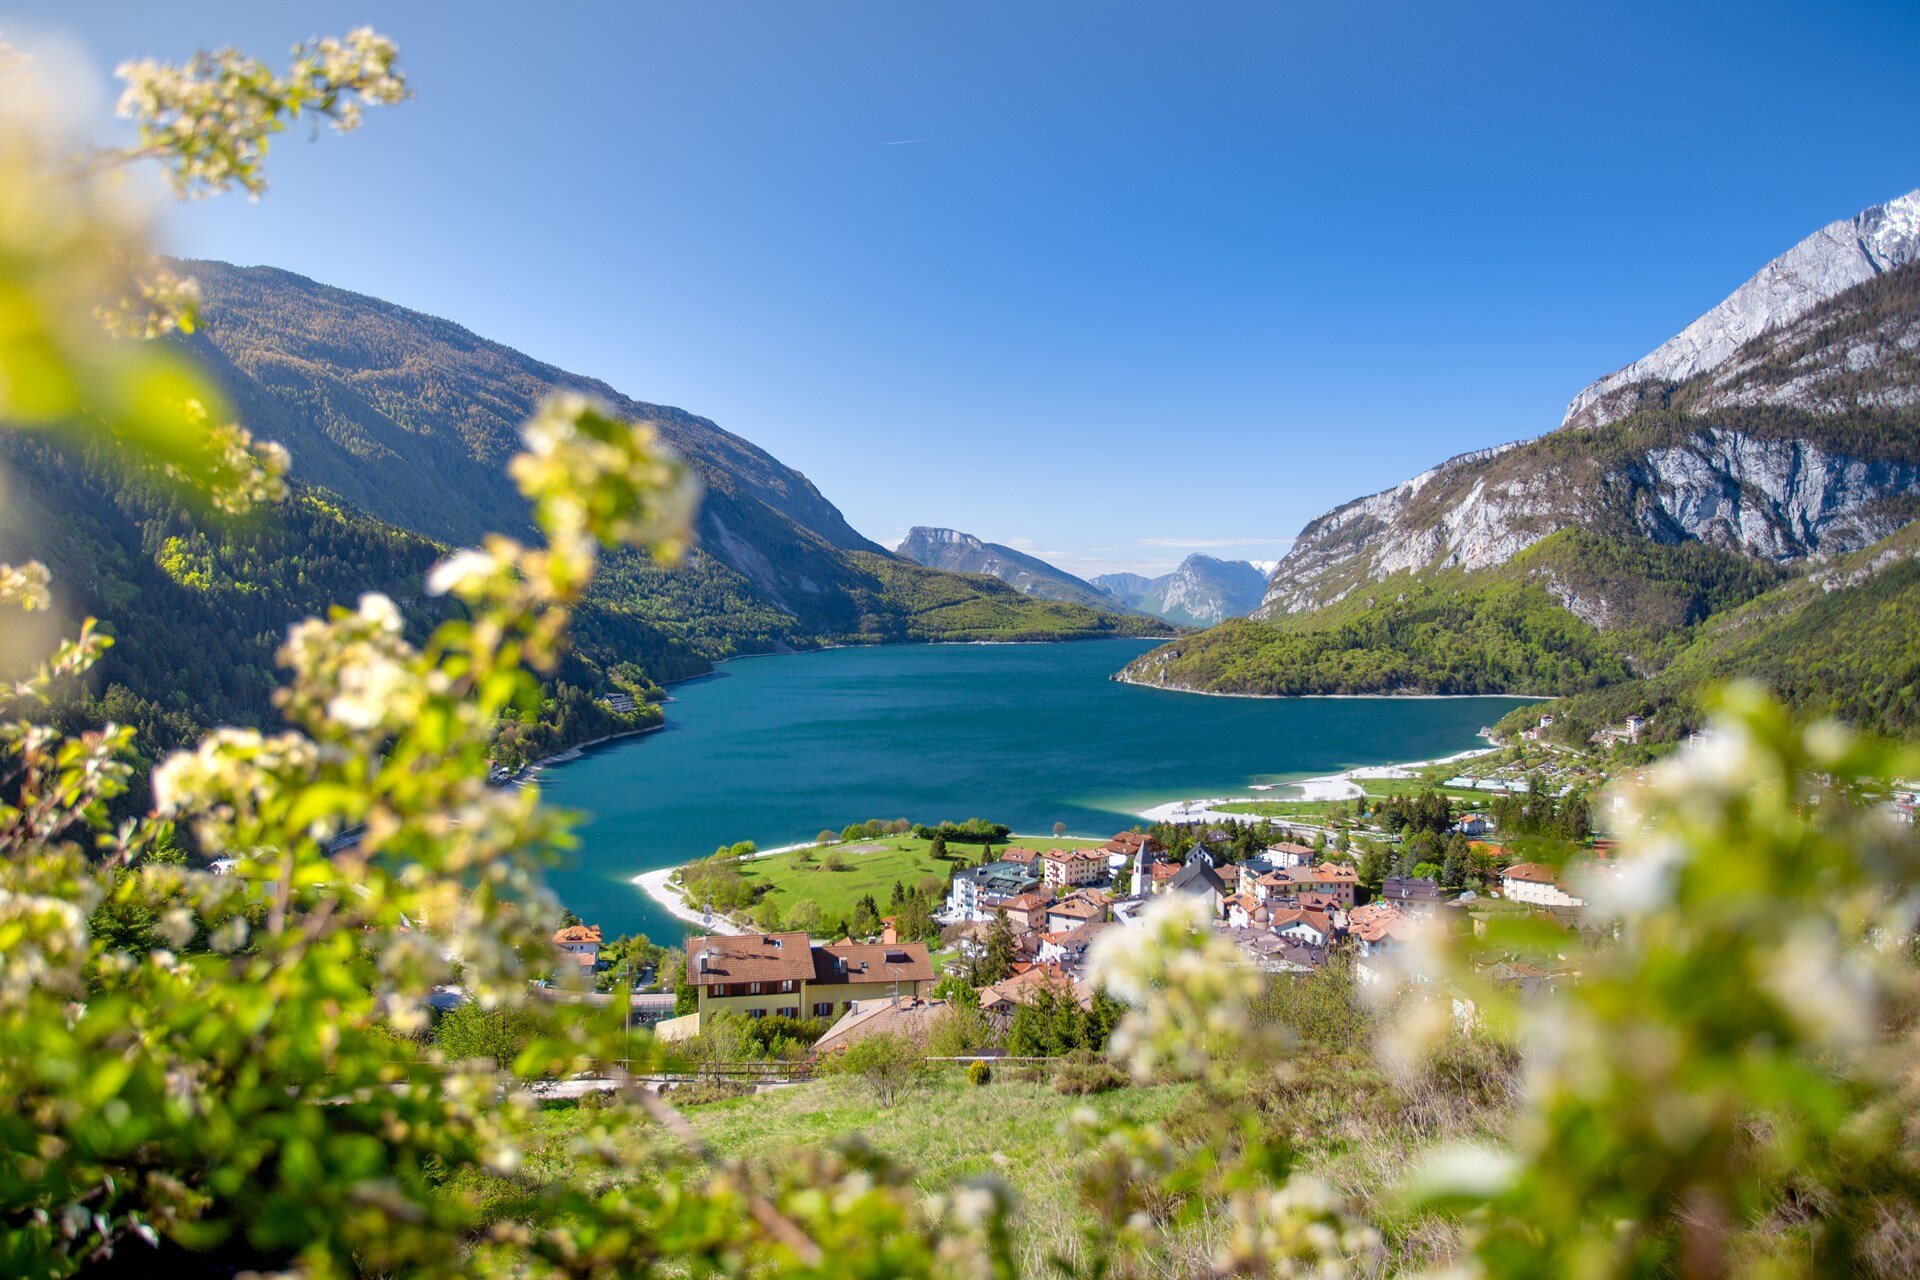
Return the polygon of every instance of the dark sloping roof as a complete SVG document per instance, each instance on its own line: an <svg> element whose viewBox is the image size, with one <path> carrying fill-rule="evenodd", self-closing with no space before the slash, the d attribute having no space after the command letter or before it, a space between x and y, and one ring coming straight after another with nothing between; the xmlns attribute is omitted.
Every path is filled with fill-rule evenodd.
<svg viewBox="0 0 1920 1280"><path fill-rule="evenodd" d="M1383 880L1383 898L1395 901L1430 902L1439 900L1440 893L1438 883L1430 878L1421 878L1389 876Z"/></svg>
<svg viewBox="0 0 1920 1280"><path fill-rule="evenodd" d="M1208 891L1223 895L1227 892L1224 883L1213 867L1202 861L1189 861L1168 882L1167 888L1171 891L1196 892Z"/></svg>
<svg viewBox="0 0 1920 1280"><path fill-rule="evenodd" d="M925 943L836 943L815 949L811 981L824 984L884 983L932 980L935 976Z"/></svg>
<svg viewBox="0 0 1920 1280"><path fill-rule="evenodd" d="M696 986L757 981L809 980L814 971L809 935L804 931L773 934L715 935L695 939L689 946L688 960L689 978Z"/></svg>

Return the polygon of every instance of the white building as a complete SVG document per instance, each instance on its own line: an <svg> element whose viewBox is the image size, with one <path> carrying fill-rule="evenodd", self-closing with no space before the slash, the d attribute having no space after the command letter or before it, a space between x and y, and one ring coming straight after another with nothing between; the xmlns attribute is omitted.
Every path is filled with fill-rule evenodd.
<svg viewBox="0 0 1920 1280"><path fill-rule="evenodd" d="M1584 907L1584 900L1569 893L1561 886L1557 870L1552 868L1532 863L1519 863L1502 872L1502 893L1508 900L1542 906L1561 907Z"/></svg>

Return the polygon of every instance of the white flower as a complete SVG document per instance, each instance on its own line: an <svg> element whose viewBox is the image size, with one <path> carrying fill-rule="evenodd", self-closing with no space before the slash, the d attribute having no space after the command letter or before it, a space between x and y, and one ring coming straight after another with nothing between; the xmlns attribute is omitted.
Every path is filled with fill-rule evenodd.
<svg viewBox="0 0 1920 1280"><path fill-rule="evenodd" d="M460 550L435 565L428 575L426 589L431 595L461 594L470 587L479 585L498 572L499 564L495 557L483 551L469 548Z"/></svg>
<svg viewBox="0 0 1920 1280"><path fill-rule="evenodd" d="M1445 1148L1431 1154L1420 1163L1409 1182L1409 1192L1419 1199L1456 1198L1488 1201L1511 1189L1519 1170L1519 1163L1511 1153L1473 1144L1462 1144Z"/></svg>

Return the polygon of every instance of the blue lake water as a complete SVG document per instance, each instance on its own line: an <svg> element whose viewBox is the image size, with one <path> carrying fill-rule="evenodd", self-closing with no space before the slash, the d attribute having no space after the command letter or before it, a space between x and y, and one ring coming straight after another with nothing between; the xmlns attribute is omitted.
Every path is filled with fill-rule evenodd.
<svg viewBox="0 0 1920 1280"><path fill-rule="evenodd" d="M548 802L591 815L569 864L552 877L563 902L611 935L635 931L677 943L686 930L629 882L636 873L682 862L743 838L768 847L809 839L821 830L875 817L931 822L980 816L1035 834L1064 821L1072 835L1105 835L1132 825L1141 808L1182 798L1244 794L1249 785L1297 779L1356 765L1435 757L1478 746L1475 734L1513 706L1513 699L1239 699L1155 691L1113 682L1108 677L1149 644L1129 639L1053 644L870 647L734 660L714 675L675 686L664 731L609 744L543 774Z"/></svg>

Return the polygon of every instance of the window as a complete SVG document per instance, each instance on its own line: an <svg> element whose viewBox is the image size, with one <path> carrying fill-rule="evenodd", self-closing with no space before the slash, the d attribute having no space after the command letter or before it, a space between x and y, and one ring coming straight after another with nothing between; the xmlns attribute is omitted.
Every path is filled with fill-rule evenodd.
<svg viewBox="0 0 1920 1280"><path fill-rule="evenodd" d="M779 992L784 994L793 992L795 988L795 984L793 980L782 980L779 984L778 988Z"/></svg>
<svg viewBox="0 0 1920 1280"><path fill-rule="evenodd" d="M747 1016L751 1019L758 1019L766 1016L766 1010L761 1008L752 1008L747 1011Z"/></svg>
<svg viewBox="0 0 1920 1280"><path fill-rule="evenodd" d="M762 994L763 984L760 982L753 982L748 985L748 995L758 995Z"/></svg>
<svg viewBox="0 0 1920 1280"><path fill-rule="evenodd" d="M801 1010L796 1006L789 1007L783 1007L778 1010L778 1015L797 1020Z"/></svg>
<svg viewBox="0 0 1920 1280"><path fill-rule="evenodd" d="M813 1016L823 1018L832 1016L833 1010L833 1005L832 1001L814 1003L813 1008Z"/></svg>

